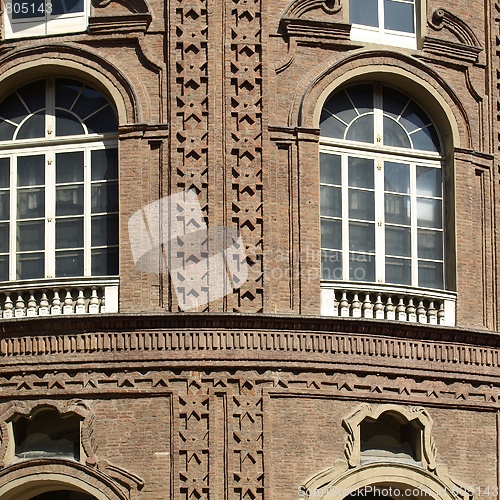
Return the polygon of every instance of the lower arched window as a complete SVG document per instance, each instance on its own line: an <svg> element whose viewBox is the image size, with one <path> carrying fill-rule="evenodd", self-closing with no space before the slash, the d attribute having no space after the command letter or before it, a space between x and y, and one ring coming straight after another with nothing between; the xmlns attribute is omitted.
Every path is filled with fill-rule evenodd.
<svg viewBox="0 0 500 500"><path fill-rule="evenodd" d="M118 178L117 123L115 112L108 100L99 92L83 82L62 78L48 78L29 83L17 89L0 102L0 281L26 280L61 277L112 276L118 274Z"/></svg>
<svg viewBox="0 0 500 500"><path fill-rule="evenodd" d="M378 84L358 84L335 92L327 101L322 109L320 157L322 280L381 283L438 289L445 289L444 210L444 174L441 142L436 129L428 115L412 98L392 88Z"/></svg>

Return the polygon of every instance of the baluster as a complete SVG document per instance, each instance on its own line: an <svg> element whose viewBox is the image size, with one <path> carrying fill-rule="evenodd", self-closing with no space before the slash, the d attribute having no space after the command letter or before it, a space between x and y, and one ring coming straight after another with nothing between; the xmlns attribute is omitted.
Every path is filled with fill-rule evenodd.
<svg viewBox="0 0 500 500"><path fill-rule="evenodd" d="M403 298L400 298L398 304L396 308L396 317L398 321L407 321L407 318L406 307L404 303Z"/></svg>
<svg viewBox="0 0 500 500"><path fill-rule="evenodd" d="M381 296L382 295L378 294L374 305L375 319L384 319L384 307Z"/></svg>
<svg viewBox="0 0 500 500"><path fill-rule="evenodd" d="M424 306L423 301L420 301L416 311L418 319L418 322L423 324L427 323L427 318L426 311Z"/></svg>
<svg viewBox="0 0 500 500"><path fill-rule="evenodd" d="M416 309L414 305L412 297L411 299L410 297L406 311L408 317L408 321L411 322L416 322L417 320Z"/></svg>
<svg viewBox="0 0 500 500"><path fill-rule="evenodd" d="M10 297L11 292L5 292L6 297L4 307L3 317L6 318L13 318L14 314L13 309L14 309L14 305Z"/></svg>
<svg viewBox="0 0 500 500"><path fill-rule="evenodd" d="M445 316L444 303L442 302L437 313L438 323L440 325L445 325Z"/></svg>
<svg viewBox="0 0 500 500"><path fill-rule="evenodd" d="M37 305L35 297L33 291L30 291L30 296L27 305L26 315L29 317L33 317L36 316L36 307Z"/></svg>
<svg viewBox="0 0 500 500"><path fill-rule="evenodd" d="M70 289L66 289L66 295L64 301L63 310L63 314L72 314L73 312L73 300L71 294Z"/></svg>
<svg viewBox="0 0 500 500"><path fill-rule="evenodd" d="M97 295L97 291L95 287L92 287L92 291L90 300L89 305L89 313L92 314L98 314L99 312L99 300Z"/></svg>
<svg viewBox="0 0 500 500"><path fill-rule="evenodd" d="M333 312L333 316L338 316L339 314L339 302L337 299L337 293L338 292L334 291L334 303Z"/></svg>
<svg viewBox="0 0 500 500"><path fill-rule="evenodd" d="M42 293L39 306L38 313L39 316L45 316L49 315L49 301L47 297L47 295L45 289Z"/></svg>
<svg viewBox="0 0 500 500"><path fill-rule="evenodd" d="M107 313L106 312L105 300L105 296L103 295L101 299L100 306L100 312L103 314Z"/></svg>
<svg viewBox="0 0 500 500"><path fill-rule="evenodd" d="M82 288L78 289L78 296L76 302L76 314L85 314L86 312L85 301L84 292Z"/></svg>
<svg viewBox="0 0 500 500"><path fill-rule="evenodd" d="M18 297L15 306L14 315L16 318L25 316L25 303L22 297L22 292L18 293Z"/></svg>
<svg viewBox="0 0 500 500"><path fill-rule="evenodd" d="M345 292L342 292L342 297L340 303L340 316L343 317L348 317L349 315L349 303L347 299L347 292L343 291Z"/></svg>
<svg viewBox="0 0 500 500"><path fill-rule="evenodd" d="M386 306L385 305L385 310L386 318L389 320L395 320L395 313L394 306L392 303L392 298L388 296Z"/></svg>
<svg viewBox="0 0 500 500"><path fill-rule="evenodd" d="M366 293L368 294L365 294L365 299L362 306L363 316L365 318L373 319L373 305L371 302L370 298L370 294Z"/></svg>
<svg viewBox="0 0 500 500"><path fill-rule="evenodd" d="M54 290L53 294L52 305L51 310L50 311L51 315L60 315L61 313L61 302L58 290Z"/></svg>
<svg viewBox="0 0 500 500"><path fill-rule="evenodd" d="M427 312L428 319L430 324L432 324L436 325L437 323L437 312L434 306L434 302L430 302Z"/></svg>
<svg viewBox="0 0 500 500"><path fill-rule="evenodd" d="M360 302L358 297L358 293L354 293L354 297L351 306L352 313L352 317L356 318L360 318L362 313L361 306L361 302Z"/></svg>

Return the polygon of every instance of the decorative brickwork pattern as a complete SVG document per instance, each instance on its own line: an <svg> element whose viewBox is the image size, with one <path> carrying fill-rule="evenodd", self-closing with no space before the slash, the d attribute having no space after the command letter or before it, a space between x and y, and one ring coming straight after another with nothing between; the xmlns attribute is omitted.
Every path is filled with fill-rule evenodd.
<svg viewBox="0 0 500 500"><path fill-rule="evenodd" d="M228 12L227 18L231 20L231 26L228 33L231 59L227 80L227 105L230 115L230 119L226 141L228 157L232 168L232 220L237 226L246 245L247 262L249 267L248 281L237 292L236 311L253 312L261 312L263 307L263 218L262 169L262 114L263 106L262 83L262 49L261 0L232 0L227 3Z"/></svg>

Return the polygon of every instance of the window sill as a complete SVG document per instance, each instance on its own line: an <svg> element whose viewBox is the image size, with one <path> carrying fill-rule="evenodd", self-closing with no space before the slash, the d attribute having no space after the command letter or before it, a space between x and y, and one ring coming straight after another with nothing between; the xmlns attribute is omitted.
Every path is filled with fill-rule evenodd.
<svg viewBox="0 0 500 500"><path fill-rule="evenodd" d="M361 283L335 282L323 282L321 286L321 316L331 316L361 318L449 326L455 326L455 313L456 293L452 292L392 285Z"/></svg>

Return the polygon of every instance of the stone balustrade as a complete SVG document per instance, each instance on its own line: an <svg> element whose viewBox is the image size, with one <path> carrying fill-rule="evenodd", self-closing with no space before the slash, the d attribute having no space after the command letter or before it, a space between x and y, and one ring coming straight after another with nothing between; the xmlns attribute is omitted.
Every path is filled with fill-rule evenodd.
<svg viewBox="0 0 500 500"><path fill-rule="evenodd" d="M16 282L0 287L0 319L5 319L42 316L51 316L75 314L98 314L118 312L118 280L89 279L67 280L50 281L43 280L27 283Z"/></svg>
<svg viewBox="0 0 500 500"><path fill-rule="evenodd" d="M452 292L445 292L415 288L368 284L364 285L345 283L323 283L321 293L321 314L325 316L334 316L408 322L427 324L451 326L455 326L455 310L456 294Z"/></svg>

